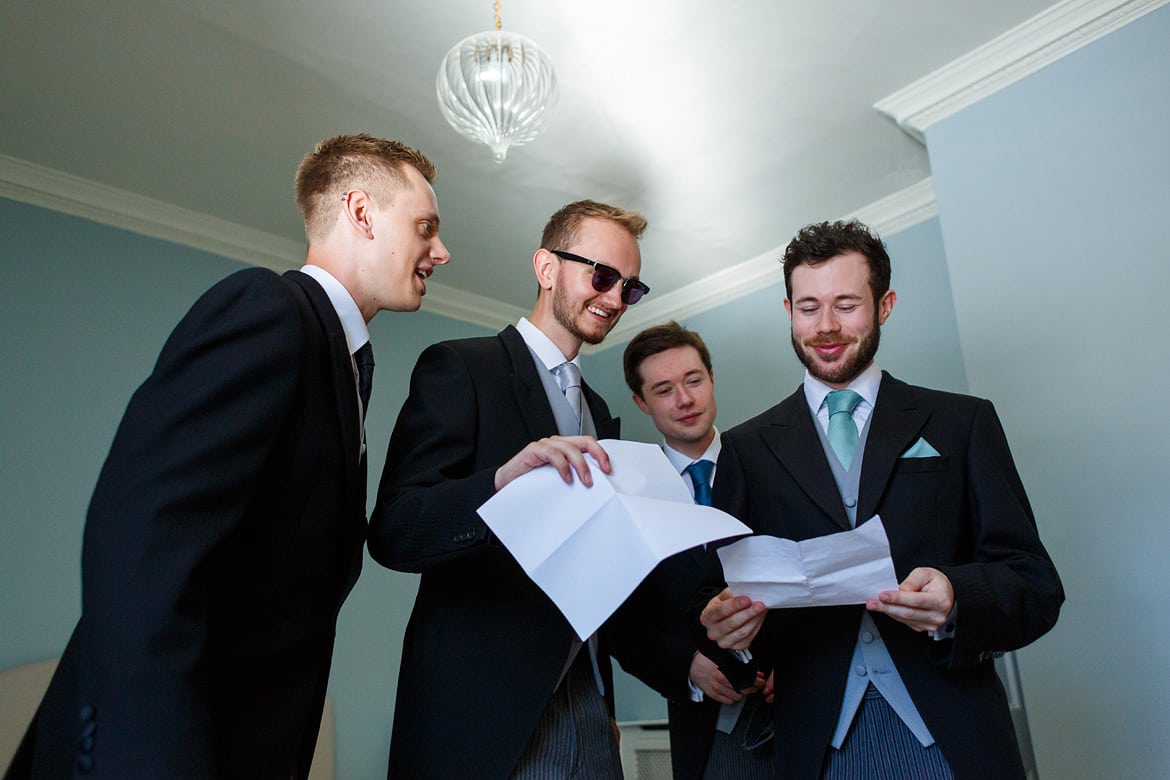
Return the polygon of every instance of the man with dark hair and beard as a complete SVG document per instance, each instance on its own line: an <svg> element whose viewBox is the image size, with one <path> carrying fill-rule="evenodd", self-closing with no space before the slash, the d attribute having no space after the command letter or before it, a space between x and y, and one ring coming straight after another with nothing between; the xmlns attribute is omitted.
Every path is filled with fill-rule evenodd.
<svg viewBox="0 0 1170 780"><path fill-rule="evenodd" d="M712 501L762 534L800 540L846 531L879 515L887 533L900 587L876 595L864 605L773 610L725 588L707 602L700 617L713 659L750 682L753 663L773 669L776 776L788 778L1023 778L1024 772L1006 698L992 659L1037 639L1054 625L1064 596L1058 575L1037 534L1035 520L994 409L989 401L908 385L881 371L875 361L881 329L895 305L887 249L869 229L855 221L814 224L803 229L787 248L783 262L793 347L807 370L803 386L783 402L724 434Z"/></svg>
<svg viewBox="0 0 1170 780"><path fill-rule="evenodd" d="M596 440L619 436L619 424L600 397L582 382L577 361L582 343L599 344L622 315L650 289L638 279L641 263L638 241L647 223L636 213L589 200L568 204L551 217L532 260L539 291L532 314L494 336L443 342L427 348L417 362L390 444L368 538L368 550L377 562L400 571L421 573L419 591L405 636L390 748L389 775L394 778L621 778L621 769L611 720L613 707L606 627L582 643L564 616L492 534L475 510L508 482L549 463L567 480L593 484L584 456L587 451L607 473L609 460Z"/></svg>

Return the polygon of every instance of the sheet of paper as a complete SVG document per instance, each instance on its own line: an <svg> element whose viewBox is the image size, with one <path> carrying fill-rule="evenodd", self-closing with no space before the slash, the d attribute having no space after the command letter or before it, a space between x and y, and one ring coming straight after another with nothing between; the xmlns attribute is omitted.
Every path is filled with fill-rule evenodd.
<svg viewBox="0 0 1170 780"><path fill-rule="evenodd" d="M723 511L694 504L684 483L657 445L604 439L600 443L610 457L613 473L607 476L589 456L594 485L588 489L575 479L567 485L552 467L539 468L511 482L478 509L480 516L538 586L552 599L582 639L589 637L619 606L656 564L670 555L707 542L750 533L750 529Z"/></svg>
<svg viewBox="0 0 1170 780"><path fill-rule="evenodd" d="M896 590L898 585L885 530L880 517L876 516L852 530L797 542L772 536L757 535L742 539L718 550L726 580L733 593L747 595L771 608L841 605L863 603L886 590Z"/></svg>

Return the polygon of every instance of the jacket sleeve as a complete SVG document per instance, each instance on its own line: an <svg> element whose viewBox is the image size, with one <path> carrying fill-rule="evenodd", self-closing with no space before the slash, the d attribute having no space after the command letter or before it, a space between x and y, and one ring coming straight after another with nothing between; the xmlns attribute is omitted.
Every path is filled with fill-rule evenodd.
<svg viewBox="0 0 1170 780"><path fill-rule="evenodd" d="M495 465L480 466L481 411L475 395L475 376L456 349L441 342L426 349L419 358L411 378L409 395L401 410L390 441L375 508L371 516L367 546L372 558L386 567L407 572L419 572L475 551L493 539L476 509L494 493Z"/></svg>
<svg viewBox="0 0 1170 780"><path fill-rule="evenodd" d="M1005 651L1017 649L1037 639L1054 625L1064 598L1063 586L1051 560L1039 538L1033 513L1013 461L1003 429L990 401L980 401L973 418L966 457L968 487L967 508L973 553L970 563L939 568L951 581L958 607L955 639L937 643L948 665L958 668L972 665Z"/></svg>
<svg viewBox="0 0 1170 780"><path fill-rule="evenodd" d="M167 340L152 374L133 395L118 429L88 510L82 555L83 631L79 637L78 687L81 703L95 714L94 767L105 777L215 776L209 696L209 597L214 587L218 559L239 529L271 451L285 425L298 380L302 316L277 276L268 271L252 270L236 274L215 286L198 301Z"/></svg>

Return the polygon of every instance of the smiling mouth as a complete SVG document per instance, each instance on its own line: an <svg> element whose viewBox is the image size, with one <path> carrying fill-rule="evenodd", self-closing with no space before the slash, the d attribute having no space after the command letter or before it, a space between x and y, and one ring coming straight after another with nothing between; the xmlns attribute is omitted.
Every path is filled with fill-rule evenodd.
<svg viewBox="0 0 1170 780"><path fill-rule="evenodd" d="M596 316L606 320L610 319L614 315L607 311L594 306L586 307L588 312Z"/></svg>

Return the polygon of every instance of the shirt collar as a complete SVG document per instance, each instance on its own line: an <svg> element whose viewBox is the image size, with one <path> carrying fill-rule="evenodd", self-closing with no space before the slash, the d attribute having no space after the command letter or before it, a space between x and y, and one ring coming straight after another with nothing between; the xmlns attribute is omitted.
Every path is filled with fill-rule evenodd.
<svg viewBox="0 0 1170 780"><path fill-rule="evenodd" d="M693 458L678 451L663 443L662 448L669 461L680 474L691 464L699 460L709 460L713 463L717 463L721 447L720 434L715 427L712 442L699 458Z"/></svg>
<svg viewBox="0 0 1170 780"><path fill-rule="evenodd" d="M882 376L881 370L876 361L872 361L869 366L848 384L847 389L855 390L862 398L863 402L868 403L871 408L876 406L876 400ZM833 389L819 380L811 376L806 370L803 386L806 399L810 409L815 416L829 394Z"/></svg>
<svg viewBox="0 0 1170 780"><path fill-rule="evenodd" d="M368 328L356 303L346 288L331 274L323 268L313 265L305 265L300 270L320 284L330 301L340 320L347 342L347 347L351 355L364 345L370 341Z"/></svg>
<svg viewBox="0 0 1170 780"><path fill-rule="evenodd" d="M550 371L566 361L575 363L580 369L579 356L571 361L567 359L556 344L542 331L523 316L515 326L526 344L539 358L546 368Z"/></svg>

